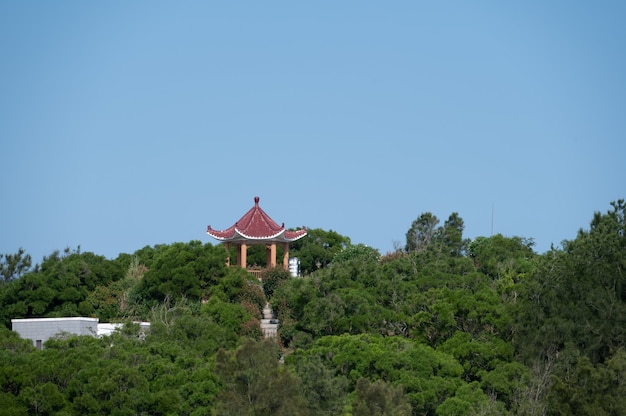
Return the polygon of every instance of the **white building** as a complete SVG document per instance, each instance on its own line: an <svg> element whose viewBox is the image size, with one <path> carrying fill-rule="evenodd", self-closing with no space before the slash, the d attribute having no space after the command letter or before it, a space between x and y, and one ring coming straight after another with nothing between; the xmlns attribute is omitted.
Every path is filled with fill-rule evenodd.
<svg viewBox="0 0 626 416"><path fill-rule="evenodd" d="M61 318L41 318L19 319L12 319L12 329L19 334L21 338L31 340L36 348L42 349L44 343L49 339L61 334L66 333L76 335L90 335L96 337L100 337L104 335L110 335L113 331L121 329L124 324L118 323L104 323L100 324L98 318L78 317L65 317ZM148 331L150 327L150 322L138 322L144 332Z"/></svg>

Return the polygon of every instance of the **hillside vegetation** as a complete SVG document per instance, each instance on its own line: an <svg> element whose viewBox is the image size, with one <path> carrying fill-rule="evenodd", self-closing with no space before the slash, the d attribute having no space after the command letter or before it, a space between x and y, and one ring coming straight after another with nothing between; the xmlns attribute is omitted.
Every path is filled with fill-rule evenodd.
<svg viewBox="0 0 626 416"><path fill-rule="evenodd" d="M532 239L496 235L468 240L463 237L463 220L455 212L442 224L431 212L420 215L408 228L405 246L384 255L335 232L316 229L292 246L292 255L301 258L304 277L293 278L282 269L267 270L261 284L238 267L225 268L227 253L223 246L195 241L146 247L111 260L79 249L53 253L34 266L24 250L0 258L0 415L540 415L626 415L626 204L620 199L605 213L594 213L588 229L580 230L576 238L540 255L534 252ZM47 342L41 352L10 330L11 318L89 316L105 321L127 322L123 330L107 338L60 336ZM281 323L277 339L264 339L258 326L265 303L270 302ZM248 257L250 264L264 264L264 251L252 248ZM150 334L141 337L136 320L151 321Z"/></svg>

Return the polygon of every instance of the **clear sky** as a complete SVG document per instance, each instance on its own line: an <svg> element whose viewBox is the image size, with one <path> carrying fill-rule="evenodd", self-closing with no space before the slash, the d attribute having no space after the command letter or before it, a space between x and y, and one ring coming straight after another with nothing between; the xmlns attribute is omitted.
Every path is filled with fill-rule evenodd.
<svg viewBox="0 0 626 416"><path fill-rule="evenodd" d="M158 2L5 1L0 3L0 253L14 253L22 246L37 262L57 249L76 248L113 258L149 245L195 240L217 243L205 234L207 224L218 230L229 227L253 206L257 194L262 208L280 225L334 230L384 253L405 242L405 233L420 214L429 211L444 221L455 210L465 220L465 237L488 236L492 232L535 239L538 253L575 236L579 228L587 228L594 212L610 210L610 202L626 196L626 1L414 1L218 2Z"/></svg>

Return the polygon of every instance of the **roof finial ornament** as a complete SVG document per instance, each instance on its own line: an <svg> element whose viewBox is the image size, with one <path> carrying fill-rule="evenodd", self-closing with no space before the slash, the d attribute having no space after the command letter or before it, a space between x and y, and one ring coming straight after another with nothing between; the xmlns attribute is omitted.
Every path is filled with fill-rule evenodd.
<svg viewBox="0 0 626 416"><path fill-rule="evenodd" d="M254 199L255 205L258 205L260 198L257 196L255 196Z"/></svg>

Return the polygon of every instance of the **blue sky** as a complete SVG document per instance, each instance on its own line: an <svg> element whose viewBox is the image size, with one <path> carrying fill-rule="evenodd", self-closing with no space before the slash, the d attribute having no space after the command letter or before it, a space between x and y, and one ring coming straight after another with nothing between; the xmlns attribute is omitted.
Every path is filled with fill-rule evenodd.
<svg viewBox="0 0 626 416"><path fill-rule="evenodd" d="M58 2L0 2L0 176L2 195L0 214L0 253L14 253L21 246L37 261L54 250L76 247L112 258L150 245L195 240L217 243L205 234L206 226L226 229L251 207L256 194L264 211L286 226L330 229L385 252L405 243L405 234L414 219L428 210L444 221L454 211L465 220L465 237L487 236L493 233L534 238L539 253L574 237L579 228L587 228L594 211L608 211L610 201L626 197L626 52L626 2L551 1L503 2L491 1L305 2Z"/></svg>

